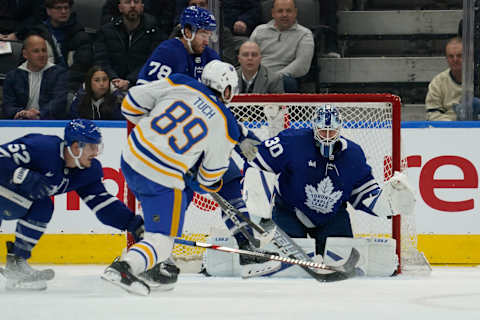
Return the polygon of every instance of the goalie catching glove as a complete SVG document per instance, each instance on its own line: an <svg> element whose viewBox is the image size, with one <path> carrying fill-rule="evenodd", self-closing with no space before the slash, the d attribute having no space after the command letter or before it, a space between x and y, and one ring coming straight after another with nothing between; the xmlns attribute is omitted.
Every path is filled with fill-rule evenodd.
<svg viewBox="0 0 480 320"><path fill-rule="evenodd" d="M364 200L363 204L369 208L374 214L380 217L387 217L398 214L407 215L412 215L416 201L414 191L409 183L405 174L400 172L395 172L393 177L385 183L380 193L376 195Z"/></svg>

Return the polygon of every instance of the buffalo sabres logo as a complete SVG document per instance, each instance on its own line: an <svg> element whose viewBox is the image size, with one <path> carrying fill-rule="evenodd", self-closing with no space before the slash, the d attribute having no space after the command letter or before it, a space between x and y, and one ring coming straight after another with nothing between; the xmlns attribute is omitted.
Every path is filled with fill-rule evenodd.
<svg viewBox="0 0 480 320"><path fill-rule="evenodd" d="M310 208L318 213L327 214L333 211L334 204L342 197L343 191L334 191L334 187L331 180L328 176L320 182L316 189L314 186L308 185L305 186L306 199L305 204Z"/></svg>

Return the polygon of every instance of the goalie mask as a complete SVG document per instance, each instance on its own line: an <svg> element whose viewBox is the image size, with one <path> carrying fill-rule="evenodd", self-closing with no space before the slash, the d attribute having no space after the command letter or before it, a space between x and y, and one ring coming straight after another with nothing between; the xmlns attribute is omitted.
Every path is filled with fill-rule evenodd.
<svg viewBox="0 0 480 320"><path fill-rule="evenodd" d="M234 67L231 64L223 62L219 60L213 60L205 65L202 74L201 78L201 82L208 87L220 93L223 100L225 104L230 102L234 95L238 94L238 77ZM227 98L225 95L225 90L230 86L230 94Z"/></svg>
<svg viewBox="0 0 480 320"><path fill-rule="evenodd" d="M65 127L64 134L64 138L65 144L70 155L75 161L76 166L81 169L85 168L80 164L79 160L85 148L86 149L95 152L99 155L103 151L103 147L102 136L100 131L98 127L92 121L85 119L74 119L67 123ZM75 156L72 151L71 147L74 142L78 142L80 147L80 151L79 155Z"/></svg>
<svg viewBox="0 0 480 320"><path fill-rule="evenodd" d="M340 132L342 127L342 120L340 114L337 109L333 106L328 104L319 107L316 111L316 114L313 123L314 138L317 140L322 156L329 158L333 153L335 144L338 140L340 136Z"/></svg>

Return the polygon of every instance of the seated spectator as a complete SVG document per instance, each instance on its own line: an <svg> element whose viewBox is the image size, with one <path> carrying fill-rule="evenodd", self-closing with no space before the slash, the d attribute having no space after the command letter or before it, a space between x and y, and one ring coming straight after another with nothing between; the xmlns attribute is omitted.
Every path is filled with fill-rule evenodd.
<svg viewBox="0 0 480 320"><path fill-rule="evenodd" d="M247 40L250 35L260 21L260 16L261 8L258 0L223 0L223 13L224 29L222 33L223 39L222 56L223 60L233 65L238 65L237 56L240 45Z"/></svg>
<svg viewBox="0 0 480 320"><path fill-rule="evenodd" d="M45 17L45 11L43 5L43 0L5 0L0 2L0 40L18 40L17 36L17 32L23 32L33 26L40 23Z"/></svg>
<svg viewBox="0 0 480 320"><path fill-rule="evenodd" d="M261 55L259 46L254 41L246 41L239 48L238 60L240 65L237 69L239 80L239 93L284 93L282 77L278 73L274 73L264 66L261 63L262 56Z"/></svg>
<svg viewBox="0 0 480 320"><path fill-rule="evenodd" d="M73 4L73 0L45 0L45 5L47 14L47 18L44 22L33 27L29 31L29 33L37 33L47 40L47 45L50 50L51 62L62 66L68 70L68 76L69 90L75 92L81 85L85 76L85 72L91 67L93 60L93 49L90 36L86 33L84 27L77 22L75 13L71 11ZM19 39L23 39L24 35L18 34Z"/></svg>
<svg viewBox="0 0 480 320"><path fill-rule="evenodd" d="M266 24L262 24L256 27L249 39L258 44L261 50L262 58L262 64L274 72L280 73L283 78L285 92L298 92L298 84L297 79L307 74L310 68L314 50L314 44L312 32L307 28L300 25L296 22L297 12L296 4L294 0L274 0L272 7L272 15L273 19Z"/></svg>
<svg viewBox="0 0 480 320"><path fill-rule="evenodd" d="M11 119L66 119L67 90L66 84L67 76L66 71L62 66L55 65L48 61L47 47L45 39L37 35L29 35L24 41L23 55L26 61L17 68L7 73L4 83L3 94L3 108L6 118Z"/></svg>
<svg viewBox="0 0 480 320"><path fill-rule="evenodd" d="M453 121L457 120L457 110L463 106L460 105L462 97L462 57L463 51L462 40L457 37L448 40L446 47L446 57L449 68L434 77L428 86L428 90L425 102L426 106L426 119L430 121ZM473 108L474 119L478 121L478 114L480 111L480 100L474 97Z"/></svg>
<svg viewBox="0 0 480 320"><path fill-rule="evenodd" d="M162 38L166 39L174 28L175 22L175 2L172 0L143 0L144 8L144 12L153 16L156 20L159 31L157 32L163 33ZM121 16L118 5L119 5L119 0L107 0L102 8L101 25L114 21L117 18Z"/></svg>
<svg viewBox="0 0 480 320"><path fill-rule="evenodd" d="M122 100L125 95L121 90L115 88L111 83L110 79L105 71L100 66L93 66L87 73L85 82L80 90L76 93L70 108L70 119L83 118L93 120L125 120L121 113L121 106Z"/></svg>
<svg viewBox="0 0 480 320"><path fill-rule="evenodd" d="M158 29L155 18L148 14L144 14L144 8L142 0L119 0L118 6L121 16L102 26L97 33L97 37L94 44L95 64L102 66L107 72L114 86L122 90L126 90L136 83L138 74L141 68L156 46L164 39L164 35Z"/></svg>

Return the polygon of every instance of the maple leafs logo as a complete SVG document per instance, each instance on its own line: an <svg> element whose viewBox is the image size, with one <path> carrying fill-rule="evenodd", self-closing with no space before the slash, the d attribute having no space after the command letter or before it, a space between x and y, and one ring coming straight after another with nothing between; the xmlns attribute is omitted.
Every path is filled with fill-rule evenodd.
<svg viewBox="0 0 480 320"><path fill-rule="evenodd" d="M315 187L307 184L305 187L305 191L307 199L305 202L306 205L313 210L319 213L326 214L332 212L335 203L342 197L343 191L334 191L334 187L331 180L328 176L320 182L315 189Z"/></svg>

